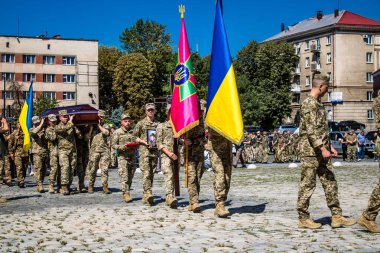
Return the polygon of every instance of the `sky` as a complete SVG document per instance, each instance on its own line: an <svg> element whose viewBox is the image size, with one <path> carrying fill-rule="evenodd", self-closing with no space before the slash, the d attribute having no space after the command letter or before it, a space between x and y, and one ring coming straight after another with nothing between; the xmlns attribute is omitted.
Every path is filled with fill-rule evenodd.
<svg viewBox="0 0 380 253"><path fill-rule="evenodd" d="M166 31L171 34L172 45L175 50L179 41L180 23L180 15L178 11L178 5L182 4L186 6L185 20L189 42L192 52L198 51L202 57L211 53L212 38L215 9L215 0L107 0L0 0L1 11L0 20L0 35L37 36L41 34L51 36L58 34L65 38L98 39L100 45L114 46L121 48L119 36L125 28L130 27L140 18L154 21L166 26ZM322 10L324 14L333 13L334 9L347 10L375 20L380 21L380 0L268 0L264 1L244 0L223 0L224 17L231 53L233 58L239 50L253 40L260 42L280 32L281 22L288 26L315 15L317 10Z"/></svg>

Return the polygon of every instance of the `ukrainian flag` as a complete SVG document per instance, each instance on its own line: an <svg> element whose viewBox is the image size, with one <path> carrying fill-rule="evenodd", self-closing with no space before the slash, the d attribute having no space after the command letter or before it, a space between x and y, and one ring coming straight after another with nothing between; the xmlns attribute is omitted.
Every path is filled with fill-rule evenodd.
<svg viewBox="0 0 380 253"><path fill-rule="evenodd" d="M31 140L30 136L29 131L32 126L33 108L33 82L31 82L31 83L28 94L25 101L20 114L19 118L19 122L21 126L22 130L24 134L24 138L23 149L26 151L28 151L31 145Z"/></svg>
<svg viewBox="0 0 380 253"><path fill-rule="evenodd" d="M221 0L218 0L216 6L216 11L214 29L212 50L208 91L207 102L207 110L205 120L208 126L209 126L222 135L236 144L240 144L243 137L243 123L235 76L226 33L222 13L222 5Z"/></svg>

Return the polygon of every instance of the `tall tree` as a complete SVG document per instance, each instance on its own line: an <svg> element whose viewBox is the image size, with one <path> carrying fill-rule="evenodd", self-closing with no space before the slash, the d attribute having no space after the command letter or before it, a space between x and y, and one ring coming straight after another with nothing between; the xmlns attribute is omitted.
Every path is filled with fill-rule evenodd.
<svg viewBox="0 0 380 253"><path fill-rule="evenodd" d="M118 59L122 56L122 52L115 47L99 46L99 59L98 63L99 79L99 93L101 98L100 101L100 108L108 111L108 112L112 111L112 108L115 108L117 105L114 93L112 87L114 72Z"/></svg>
<svg viewBox="0 0 380 253"><path fill-rule="evenodd" d="M54 99L47 98L42 95L35 100L34 101L34 115L42 116L43 112L49 109L57 107L59 105L57 101L53 98Z"/></svg>
<svg viewBox="0 0 380 253"><path fill-rule="evenodd" d="M153 80L153 70L151 62L145 58L144 54L138 53L131 53L121 57L117 62L115 70L113 87L118 104L119 102L130 113L132 118L136 120L142 118L145 111L144 107L147 102L152 102L154 97L152 92Z"/></svg>
<svg viewBox="0 0 380 253"><path fill-rule="evenodd" d="M123 48L128 53L142 53L151 63L153 79L152 93L156 97L163 95L163 87L168 81L168 77L172 70L169 70L168 65L171 59L172 53L170 34L166 32L166 27L153 21L138 19L136 23L129 28L126 28L119 37Z"/></svg>
<svg viewBox="0 0 380 253"><path fill-rule="evenodd" d="M198 53L193 53L192 56L192 64L194 68L194 73L196 81L198 97L201 99L206 99L207 95L207 91L209 78L210 64L210 55L206 56L202 58Z"/></svg>

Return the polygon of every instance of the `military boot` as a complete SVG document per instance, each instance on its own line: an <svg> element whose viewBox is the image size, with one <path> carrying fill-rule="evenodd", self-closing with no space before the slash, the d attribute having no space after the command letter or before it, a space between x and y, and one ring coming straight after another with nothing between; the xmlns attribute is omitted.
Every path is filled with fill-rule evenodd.
<svg viewBox="0 0 380 253"><path fill-rule="evenodd" d="M214 213L217 217L224 218L228 217L230 215L229 211L225 208L224 203L225 202L218 202L216 205L216 207Z"/></svg>
<svg viewBox="0 0 380 253"><path fill-rule="evenodd" d="M358 219L357 223L362 226L367 228L367 230L373 233L380 233L380 227L373 221L367 219L363 215Z"/></svg>
<svg viewBox="0 0 380 253"><path fill-rule="evenodd" d="M152 206L154 204L154 200L152 195L149 191L148 193L144 193L142 201L143 204L148 204Z"/></svg>
<svg viewBox="0 0 380 253"><path fill-rule="evenodd" d="M94 193L94 187L93 189L94 186L93 185L89 185L88 188L87 192L91 194Z"/></svg>
<svg viewBox="0 0 380 253"><path fill-rule="evenodd" d="M306 228L313 229L317 229L322 227L322 224L321 223L317 223L315 222L311 219L300 219L298 225L299 228Z"/></svg>
<svg viewBox="0 0 380 253"><path fill-rule="evenodd" d="M54 193L54 183L50 183L49 186L48 192L52 194Z"/></svg>
<svg viewBox="0 0 380 253"><path fill-rule="evenodd" d="M3 197L0 197L0 204L7 202L7 199Z"/></svg>
<svg viewBox="0 0 380 253"><path fill-rule="evenodd" d="M6 185L9 187L11 187L11 183L12 185L11 181L6 181Z"/></svg>
<svg viewBox="0 0 380 253"><path fill-rule="evenodd" d="M188 206L188 210L193 212L194 213L198 213L202 210L201 209L198 203L198 202L194 202L196 203L190 203L189 208Z"/></svg>
<svg viewBox="0 0 380 253"><path fill-rule="evenodd" d="M70 195L69 188L67 185L62 185L62 194L66 196L69 195Z"/></svg>
<svg viewBox="0 0 380 253"><path fill-rule="evenodd" d="M178 202L176 198L172 196L174 195L170 194L166 196L166 204L171 208L176 209L178 204Z"/></svg>
<svg viewBox="0 0 380 253"><path fill-rule="evenodd" d="M108 185L107 184L103 184L102 187L103 193L107 194L111 194L111 192L108 188Z"/></svg>
<svg viewBox="0 0 380 253"><path fill-rule="evenodd" d="M42 185L41 184L37 184L37 188L36 191L40 193L44 193L44 190Z"/></svg>
<svg viewBox="0 0 380 253"><path fill-rule="evenodd" d="M123 200L127 203L131 202L132 200L131 196L129 192L129 191L125 192L123 194Z"/></svg>
<svg viewBox="0 0 380 253"><path fill-rule="evenodd" d="M85 189L84 182L79 182L78 185L78 192L81 193L85 193L88 191Z"/></svg>
<svg viewBox="0 0 380 253"><path fill-rule="evenodd" d="M336 228L348 226L354 225L357 222L353 219L348 219L340 215L333 215L332 218L331 226L332 228Z"/></svg>

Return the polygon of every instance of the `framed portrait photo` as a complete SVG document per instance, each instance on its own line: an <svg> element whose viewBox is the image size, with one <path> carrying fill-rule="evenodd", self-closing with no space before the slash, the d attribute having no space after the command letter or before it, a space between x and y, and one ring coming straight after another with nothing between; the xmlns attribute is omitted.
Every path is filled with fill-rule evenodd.
<svg viewBox="0 0 380 253"><path fill-rule="evenodd" d="M147 132L147 143L148 143L150 147L155 148L153 147L157 147L157 146L156 142L157 138L156 130L150 129L148 129Z"/></svg>

